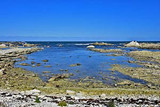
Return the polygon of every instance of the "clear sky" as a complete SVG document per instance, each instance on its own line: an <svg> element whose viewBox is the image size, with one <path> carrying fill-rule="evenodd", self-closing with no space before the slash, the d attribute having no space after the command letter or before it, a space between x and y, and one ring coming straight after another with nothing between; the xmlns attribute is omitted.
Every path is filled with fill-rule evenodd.
<svg viewBox="0 0 160 107"><path fill-rule="evenodd" d="M129 40L145 40L147 41L152 40L156 40L160 41L160 0L0 0L0 40L13 40L11 41L18 40L22 41L29 40L54 40L52 41L61 40L61 41L68 40L79 40L77 41L84 40L88 41L91 40L97 41L101 40L106 41L120 40L118 41Z"/></svg>

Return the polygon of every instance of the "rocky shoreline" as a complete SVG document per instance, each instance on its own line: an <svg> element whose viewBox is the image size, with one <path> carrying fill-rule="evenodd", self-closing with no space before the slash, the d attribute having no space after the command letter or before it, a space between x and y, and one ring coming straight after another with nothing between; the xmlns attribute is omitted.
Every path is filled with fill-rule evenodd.
<svg viewBox="0 0 160 107"><path fill-rule="evenodd" d="M1 87L0 94L0 107L20 107L18 106L25 107L52 107L57 106L62 104L66 105L65 104L69 107L73 107L77 106L84 107L126 107L147 106L151 106L160 107L160 98L159 94L160 92L154 89L150 88L147 90L128 89L124 90L124 88L118 88L118 84L115 88L104 88L90 88L93 86L86 88L90 85L101 87L100 83L95 84L87 83L77 83L73 81L68 81L64 79L57 80L53 79L45 83L35 74L33 72L27 71L21 68L14 68L15 61L20 61L28 59L25 55L42 50L42 48L37 47L28 44L28 46L33 46L28 48L19 48L15 47L10 49L0 50L0 79L1 77L0 86ZM112 49L108 50L93 48L91 48L91 51L101 52L108 53L108 52L123 53L122 49ZM73 66L80 66L80 64L70 65ZM139 87L136 83L134 87ZM160 61L157 58L156 61ZM42 60L45 62L48 60ZM140 55L135 54L137 55L136 57ZM72 86L71 87L66 86Z"/></svg>
<svg viewBox="0 0 160 107"><path fill-rule="evenodd" d="M0 50L0 74L3 74L1 75L5 74L5 70L6 71L9 69L14 68L14 64L16 61L16 59L20 59L19 61L25 60L28 59L24 56L22 55L29 54L30 54L37 51L41 50L43 48L39 48L35 47L33 48L15 48L4 50Z"/></svg>
<svg viewBox="0 0 160 107"><path fill-rule="evenodd" d="M124 45L124 46L129 47L136 47L142 49L160 49L160 43L139 43L136 41L132 41L132 42L125 44Z"/></svg>
<svg viewBox="0 0 160 107"><path fill-rule="evenodd" d="M5 107L20 107L18 106L25 107L54 107L59 105L59 102L63 102L62 101L66 103L68 107L90 107L113 107L109 105L111 104L110 103L114 104L115 107L135 107L140 105L143 106L150 106L159 107L160 101L158 97L149 97L145 98L144 96L138 97L140 98L134 97L135 98L128 96L118 96L120 97L114 96L107 96L104 94L103 94L100 96L83 96L80 94L75 94L74 96L72 91L68 92L69 94L65 95L50 95L40 94L42 93L38 90L34 90L36 89L33 90L20 92L13 91L15 92L5 91L7 90L0 91L0 106ZM37 98L39 102L36 102ZM67 91L69 91L68 89Z"/></svg>

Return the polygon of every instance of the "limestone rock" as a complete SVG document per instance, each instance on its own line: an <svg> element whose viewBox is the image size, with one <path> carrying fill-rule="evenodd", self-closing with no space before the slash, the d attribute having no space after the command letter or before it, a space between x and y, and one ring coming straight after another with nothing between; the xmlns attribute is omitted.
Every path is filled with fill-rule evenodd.
<svg viewBox="0 0 160 107"><path fill-rule="evenodd" d="M129 43L124 46L131 47L139 47L140 45L137 41L133 41Z"/></svg>
<svg viewBox="0 0 160 107"><path fill-rule="evenodd" d="M88 45L90 46L87 46L87 48L94 48L96 47L92 45Z"/></svg>

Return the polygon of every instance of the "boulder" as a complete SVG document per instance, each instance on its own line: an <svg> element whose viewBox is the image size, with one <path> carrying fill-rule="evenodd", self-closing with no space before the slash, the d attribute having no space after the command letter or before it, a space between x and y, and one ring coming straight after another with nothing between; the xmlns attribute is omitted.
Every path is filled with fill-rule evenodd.
<svg viewBox="0 0 160 107"><path fill-rule="evenodd" d="M26 63L20 63L20 65L25 66L30 66L30 64Z"/></svg>
<svg viewBox="0 0 160 107"><path fill-rule="evenodd" d="M38 66L41 66L41 64L39 63L35 64Z"/></svg>
<svg viewBox="0 0 160 107"><path fill-rule="evenodd" d="M4 73L5 69L3 68L1 69L0 70L0 76L5 74L5 71Z"/></svg>
<svg viewBox="0 0 160 107"><path fill-rule="evenodd" d="M70 67L79 66L82 64L78 63L76 64L71 64Z"/></svg>
<svg viewBox="0 0 160 107"><path fill-rule="evenodd" d="M41 60L44 62L48 62L48 60L46 58L45 60Z"/></svg>
<svg viewBox="0 0 160 107"><path fill-rule="evenodd" d="M31 64L35 64L35 62L33 61L31 61Z"/></svg>
<svg viewBox="0 0 160 107"><path fill-rule="evenodd" d="M61 74L63 75L58 75L51 77L48 81L48 82L57 81L61 79L69 78L70 76L70 74Z"/></svg>
<svg viewBox="0 0 160 107"><path fill-rule="evenodd" d="M0 48L5 48L8 47L4 44L0 44Z"/></svg>

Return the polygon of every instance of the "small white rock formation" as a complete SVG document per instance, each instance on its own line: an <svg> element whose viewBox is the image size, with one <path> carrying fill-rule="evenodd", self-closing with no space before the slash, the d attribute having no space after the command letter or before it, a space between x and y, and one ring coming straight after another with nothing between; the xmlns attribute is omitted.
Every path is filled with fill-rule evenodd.
<svg viewBox="0 0 160 107"><path fill-rule="evenodd" d="M77 93L76 92L71 90L66 90L66 93L70 95L73 94Z"/></svg>
<svg viewBox="0 0 160 107"><path fill-rule="evenodd" d="M88 45L90 46L87 46L87 48L94 48L96 47L92 45Z"/></svg>
<svg viewBox="0 0 160 107"><path fill-rule="evenodd" d="M133 41L129 43L124 46L131 47L137 47L141 45L136 41Z"/></svg>
<svg viewBox="0 0 160 107"><path fill-rule="evenodd" d="M42 92L40 90L34 89L32 90L30 90L26 91L26 94L29 95L38 95Z"/></svg>
<svg viewBox="0 0 160 107"><path fill-rule="evenodd" d="M0 44L0 48L3 48L7 47L5 44Z"/></svg>
<svg viewBox="0 0 160 107"><path fill-rule="evenodd" d="M0 69L0 75L3 75L4 73L4 68Z"/></svg>

